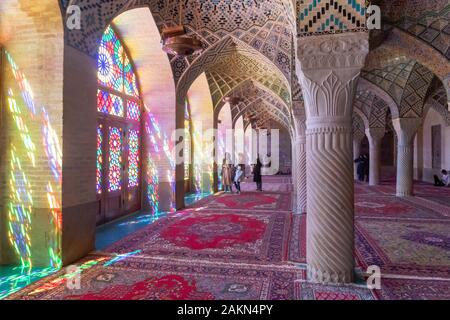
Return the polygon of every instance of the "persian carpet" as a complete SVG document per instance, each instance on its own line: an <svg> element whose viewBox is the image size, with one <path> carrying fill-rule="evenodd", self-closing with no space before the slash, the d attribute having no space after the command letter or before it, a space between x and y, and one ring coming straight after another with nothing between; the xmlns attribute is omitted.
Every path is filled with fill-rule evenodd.
<svg viewBox="0 0 450 320"><path fill-rule="evenodd" d="M290 193L251 192L244 192L240 195L234 194L224 194L224 193L206 198L195 203L194 207L206 207L209 209L227 209L236 210L267 211L271 210L282 211L291 211L292 207L292 199Z"/></svg>
<svg viewBox="0 0 450 320"><path fill-rule="evenodd" d="M101 259L102 261L84 269L80 274L81 284L79 290L71 289L67 286L67 277L63 271L39 281L8 297L8 299L71 300L237 300L292 300L294 296L294 282L303 275L291 267L273 266L269 268L250 266L236 266L220 263L210 263L202 264L197 261L189 262L185 261L179 262L139 257L131 257L108 264L112 257L92 255L81 261L80 265Z"/></svg>
<svg viewBox="0 0 450 320"><path fill-rule="evenodd" d="M450 300L450 282L448 281L413 279L401 279L381 278L381 290L373 290L378 299L388 300Z"/></svg>
<svg viewBox="0 0 450 320"><path fill-rule="evenodd" d="M366 196L356 195L355 200L355 215L358 216L383 217L410 218L423 218L430 219L434 218L441 219L445 217L439 209L435 209L433 206L429 205L424 201L417 201L413 202L408 200L392 196Z"/></svg>
<svg viewBox="0 0 450 320"><path fill-rule="evenodd" d="M304 281L297 281L295 285L296 300L375 300L373 292L366 287L352 284L353 285L329 285L313 283L309 283Z"/></svg>
<svg viewBox="0 0 450 320"><path fill-rule="evenodd" d="M214 211L201 211L197 212L189 211L180 213L173 217L163 219L119 241L107 248L105 252L124 253L136 250L142 250L142 254L154 256L163 256L167 258L185 258L190 260L201 259L213 261L237 261L245 263L252 262L281 262L287 260L288 239L292 216L288 213L260 212L253 214L243 211L237 211L221 213Z"/></svg>
<svg viewBox="0 0 450 320"><path fill-rule="evenodd" d="M300 263L306 263L306 214L298 215L293 215L293 220L292 225L289 242L289 261Z"/></svg>
<svg viewBox="0 0 450 320"><path fill-rule="evenodd" d="M357 259L363 269L371 265L376 265L380 267L383 274L409 275L425 277L445 277L450 278L450 236L448 231L450 227L450 220L398 219L359 218L355 224L356 254Z"/></svg>

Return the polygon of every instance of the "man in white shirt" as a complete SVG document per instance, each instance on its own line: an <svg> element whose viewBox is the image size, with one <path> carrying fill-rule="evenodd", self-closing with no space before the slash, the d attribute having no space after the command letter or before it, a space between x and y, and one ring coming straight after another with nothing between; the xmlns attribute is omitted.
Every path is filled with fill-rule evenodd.
<svg viewBox="0 0 450 320"><path fill-rule="evenodd" d="M435 182L434 185L440 187L446 186L450 186L450 175L448 171L444 170L441 171L442 175L442 178L440 179L436 174L434 177Z"/></svg>

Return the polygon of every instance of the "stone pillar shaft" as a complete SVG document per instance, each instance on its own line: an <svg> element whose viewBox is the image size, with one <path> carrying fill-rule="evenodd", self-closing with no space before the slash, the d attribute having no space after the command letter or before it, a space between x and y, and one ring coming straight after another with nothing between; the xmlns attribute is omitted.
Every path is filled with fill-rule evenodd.
<svg viewBox="0 0 450 320"><path fill-rule="evenodd" d="M298 38L297 49L298 74L305 100L306 122L307 192L307 259L309 280L317 282L346 283L354 281L354 197L353 164L353 106L357 82L368 51L368 34L361 32L341 34L313 36L306 38Z"/></svg>
<svg viewBox="0 0 450 320"><path fill-rule="evenodd" d="M381 145L382 139L385 134L385 128L370 128L366 130L366 134L368 138L369 144L369 166L370 164L369 173L369 185L374 186L379 185L380 179L380 171L381 165L380 161Z"/></svg>
<svg viewBox="0 0 450 320"><path fill-rule="evenodd" d="M413 167L414 147L413 143L415 135L421 123L421 118L404 118L402 119L393 119L392 123L397 134L397 168L396 195L399 197L413 196L413 181L414 171Z"/></svg>

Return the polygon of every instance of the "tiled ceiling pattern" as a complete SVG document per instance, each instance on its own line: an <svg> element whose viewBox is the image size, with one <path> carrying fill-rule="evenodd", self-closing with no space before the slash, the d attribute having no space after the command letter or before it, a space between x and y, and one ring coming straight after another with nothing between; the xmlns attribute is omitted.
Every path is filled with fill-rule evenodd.
<svg viewBox="0 0 450 320"><path fill-rule="evenodd" d="M362 77L378 86L388 93L393 98L397 105L400 105L403 93L403 90L407 83L416 62L406 59L402 59L399 61L393 60L390 65L389 63L382 69L362 70Z"/></svg>
<svg viewBox="0 0 450 320"><path fill-rule="evenodd" d="M205 49L215 44L225 37L231 36L242 41L270 60L289 78L291 73L291 58L293 35L291 23L293 14L291 5L289 5L290 0L282 1L256 0L189 0L184 11L183 23L187 25L190 32L195 34L202 42ZM151 0L149 4L157 24L160 29L164 26L177 24L179 20L179 1ZM193 56L185 58L187 66L191 64L198 56ZM172 62L177 58L171 57Z"/></svg>
<svg viewBox="0 0 450 320"><path fill-rule="evenodd" d="M403 92L403 96L399 107L400 109L400 117L412 118L416 117L420 117L424 116L423 111L425 100L431 84L434 77L433 73L423 66L417 63L416 62L406 85Z"/></svg>
<svg viewBox="0 0 450 320"><path fill-rule="evenodd" d="M258 83L251 81L246 81L245 83L234 90L229 96L232 97L237 97L241 99L241 102L231 107L232 117L233 121L236 121L239 117L249 113L254 114L255 120L257 120L266 112L273 117L276 117L278 121L282 121L287 127L290 122L290 111L288 107L281 99L274 96L272 92ZM217 115L220 111L220 107L224 105L221 103L216 111Z"/></svg>
<svg viewBox="0 0 450 320"><path fill-rule="evenodd" d="M447 2L447 6L437 11L422 12L419 16L414 17L408 16L403 17L397 21L389 21L390 24L403 30L425 42L437 50L443 55L450 59L450 4Z"/></svg>
<svg viewBox="0 0 450 320"><path fill-rule="evenodd" d="M365 134L365 128L364 123L360 116L355 113L353 115L353 132L355 136L363 137Z"/></svg>
<svg viewBox="0 0 450 320"><path fill-rule="evenodd" d="M191 84L202 72L206 71L209 75L209 79L213 81L210 85L213 91L214 101L217 103L226 92L227 88L233 88L233 84L238 84L245 80L250 79L260 82L272 90L273 93L278 95L288 104L290 100L290 91L288 79L267 59L263 57L251 47L244 43L231 37L226 37L203 53L193 64L180 75L178 90L180 94L187 91ZM216 77L217 73L220 76Z"/></svg>
<svg viewBox="0 0 450 320"><path fill-rule="evenodd" d="M389 108L386 102L371 92L369 91L359 91L356 96L355 103L355 108L358 108L366 117L368 119L370 128L385 128L386 124L386 116Z"/></svg>
<svg viewBox="0 0 450 320"><path fill-rule="evenodd" d="M212 87L216 87L212 92L213 102L215 106L236 87L247 80L253 80L263 85L277 95L289 105L290 99L289 89L281 80L279 74L275 72L270 66L257 61L237 52L221 57L207 72L208 79Z"/></svg>

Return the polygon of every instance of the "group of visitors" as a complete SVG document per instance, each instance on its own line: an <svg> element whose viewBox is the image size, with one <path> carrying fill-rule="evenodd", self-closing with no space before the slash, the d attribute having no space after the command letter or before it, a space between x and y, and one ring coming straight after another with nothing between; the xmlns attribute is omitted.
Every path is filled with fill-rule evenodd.
<svg viewBox="0 0 450 320"><path fill-rule="evenodd" d="M233 193L232 187L233 183L237 191L237 195L241 193L241 183L245 178L245 165L239 164L235 166L231 164L227 157L223 159L221 173L222 181L224 192L229 193ZM253 179L257 186L256 191L262 191L262 178L261 171L262 165L258 157L256 164L252 165Z"/></svg>
<svg viewBox="0 0 450 320"><path fill-rule="evenodd" d="M368 182L369 180L369 167L370 169L369 162L369 158L367 154L362 154L364 155L361 155L356 159L354 161L357 165L357 172L358 180L362 182Z"/></svg>
<svg viewBox="0 0 450 320"><path fill-rule="evenodd" d="M434 186L441 187L446 187L444 186L450 187L450 175L448 171L446 170L442 170L441 173L442 175L440 179L437 175L434 175Z"/></svg>

